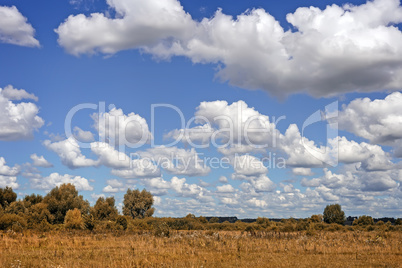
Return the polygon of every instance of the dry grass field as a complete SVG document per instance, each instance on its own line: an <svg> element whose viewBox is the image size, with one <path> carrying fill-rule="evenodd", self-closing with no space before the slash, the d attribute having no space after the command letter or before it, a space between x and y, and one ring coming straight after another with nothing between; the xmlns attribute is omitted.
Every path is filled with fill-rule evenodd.
<svg viewBox="0 0 402 268"><path fill-rule="evenodd" d="M157 237L151 232L130 233L126 232L116 233L90 233L85 231L37 233L27 230L22 233L5 232L1 233L0 248L0 261L1 267L296 267L401 267L402 261L402 232L335 232L323 231L308 235L304 232L279 233L275 232L263 232L252 234L246 232L226 231L215 232L209 231L173 231L169 237Z"/></svg>

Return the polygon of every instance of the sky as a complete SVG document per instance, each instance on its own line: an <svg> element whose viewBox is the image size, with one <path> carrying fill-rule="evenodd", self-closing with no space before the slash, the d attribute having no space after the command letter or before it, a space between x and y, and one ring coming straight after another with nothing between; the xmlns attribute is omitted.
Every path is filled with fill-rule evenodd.
<svg viewBox="0 0 402 268"><path fill-rule="evenodd" d="M0 0L0 187L12 187L20 198L32 193L44 194L64 183L72 183L87 200L94 204L99 197L114 196L120 210L126 189L146 189L154 195L155 217L181 217L191 213L197 216L236 216L240 218L267 217L271 218L304 217L322 213L326 205L339 203L347 215L361 215L401 217L402 197L402 49L402 6L399 0L349 1L314 1L132 0L40 0L36 1Z"/></svg>

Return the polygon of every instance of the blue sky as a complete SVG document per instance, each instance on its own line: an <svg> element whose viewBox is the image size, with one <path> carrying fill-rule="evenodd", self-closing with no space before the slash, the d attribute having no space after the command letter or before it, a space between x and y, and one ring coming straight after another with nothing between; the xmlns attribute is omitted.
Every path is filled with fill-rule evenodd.
<svg viewBox="0 0 402 268"><path fill-rule="evenodd" d="M390 0L362 1L198 1L125 0L27 1L0 1L0 4L0 183L0 187L12 186L21 197L32 192L44 194L61 183L72 182L91 203L101 196L115 196L120 207L126 188L145 188L155 194L156 216L213 215L248 217L305 217L322 212L326 204L340 203L348 215L400 216L402 169L402 116L401 109L402 35L399 26L402 21L402 8L399 1ZM83 109L74 114L71 124L72 136L68 138L65 127L66 116L77 105L90 104L99 106L103 103L107 110ZM137 148L123 141L122 136L136 145L143 136L147 142ZM246 135L248 129L266 129L266 133ZM310 115L317 113L319 119L313 124L306 123ZM324 112L327 106L337 107L336 114ZM191 162L197 153L201 166ZM171 105L163 108L151 109L156 104ZM85 142L88 148L79 147L76 141ZM216 148L214 140L226 148ZM217 168L210 159L219 161ZM139 159L130 158L130 153L135 154ZM153 165L144 166L149 159ZM202 126L205 132L196 132Z"/></svg>

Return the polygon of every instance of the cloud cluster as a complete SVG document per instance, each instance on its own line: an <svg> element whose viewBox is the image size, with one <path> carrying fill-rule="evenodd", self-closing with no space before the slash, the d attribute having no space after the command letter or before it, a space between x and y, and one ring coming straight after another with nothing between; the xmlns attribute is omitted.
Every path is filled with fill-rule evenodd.
<svg viewBox="0 0 402 268"><path fill-rule="evenodd" d="M0 118L0 140L7 141L24 140L33 138L34 131L40 128L44 125L44 120L38 116L39 108L33 102L14 102L24 99L30 99L37 100L36 96L28 93L24 90L17 90L10 85L2 89L0 87L0 114L2 115Z"/></svg>
<svg viewBox="0 0 402 268"><path fill-rule="evenodd" d="M62 175L58 173L53 173L46 177L31 178L31 184L32 188L36 189L45 190L50 190L53 188L62 184L66 184L70 183L74 185L78 191L92 191L93 187L90 185L88 180L87 179L80 176L75 176L67 174L63 175Z"/></svg>
<svg viewBox="0 0 402 268"><path fill-rule="evenodd" d="M384 145L395 146L395 157L402 157L402 93L398 92L394 92L383 99L370 100L369 98L360 99L356 99L344 106L342 110L339 114L339 128L345 130L370 141L371 143Z"/></svg>
<svg viewBox="0 0 402 268"><path fill-rule="evenodd" d="M15 6L8 7L6 6L0 6L0 42L5 43L13 44L22 46L35 47L39 47L40 45L38 40L34 38L35 31L33 27L28 23L26 18L21 14Z"/></svg>
<svg viewBox="0 0 402 268"><path fill-rule="evenodd" d="M6 161L5 161L4 157L0 157L0 188L3 188L7 186L14 188L12 189L16 189L20 186L17 182L17 177L16 177L20 172L20 166L17 165L13 167L6 165Z"/></svg>
<svg viewBox="0 0 402 268"><path fill-rule="evenodd" d="M58 42L70 53L75 55L96 53L111 54L128 49L139 49L160 58L169 58L173 56L186 56L196 63L223 64L216 76L233 85L248 89L263 89L276 96L285 96L293 93L304 92L317 97L335 95L353 91L368 92L383 89L397 90L401 87L402 59L402 33L395 25L402 22L402 8L398 0L374 0L357 6L349 5L339 6L334 4L323 9L300 7L293 13L289 13L286 18L292 29L286 31L275 18L263 9L252 9L234 18L218 9L213 17L195 21L186 13L178 0L163 1L159 0L115 0L107 2L111 9L116 10L116 16L110 17L101 13L71 15L56 30L59 36Z"/></svg>

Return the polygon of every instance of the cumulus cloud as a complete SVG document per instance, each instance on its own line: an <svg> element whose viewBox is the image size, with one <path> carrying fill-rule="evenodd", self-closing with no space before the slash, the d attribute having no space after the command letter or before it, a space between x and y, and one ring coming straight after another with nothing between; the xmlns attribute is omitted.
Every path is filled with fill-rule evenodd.
<svg viewBox="0 0 402 268"><path fill-rule="evenodd" d="M196 63L223 64L216 76L233 85L248 89L263 89L274 95L282 96L300 92L305 92L317 97L330 96L353 91L367 92L382 89L398 90L402 84L401 76L402 70L402 50L399 44L402 42L402 33L395 25L402 22L402 8L398 0L374 0L357 6L349 5L339 6L334 4L322 10L314 7L301 7L286 16L286 21L293 26L292 30L285 30L275 18L263 9L251 9L235 18L225 14L219 8L212 18L204 18L200 21L194 21L177 0L162 1L158 0L141 1L137 0L115 0L107 2L110 8L116 11L116 16L110 17L102 13L94 13L89 16L81 14L69 16L56 30L59 36L58 43L73 55L100 53L111 54L128 49L139 49L160 58L169 58L173 56L186 56Z"/></svg>
<svg viewBox="0 0 402 268"><path fill-rule="evenodd" d="M99 161L89 159L84 155L83 155L79 146L75 138L71 137L70 138L57 142L53 142L53 143L49 140L44 141L43 143L46 148L56 153L60 158L63 164L72 169L87 167L97 166L99 163Z"/></svg>
<svg viewBox="0 0 402 268"><path fill-rule="evenodd" d="M114 145L124 145L129 146L132 148L136 148L140 147L148 142L153 138L149 130L148 125L145 119L135 113L131 113L127 115L120 109L113 108L108 112L97 114L93 114L92 117L94 121L94 127L98 132L100 139Z"/></svg>
<svg viewBox="0 0 402 268"><path fill-rule="evenodd" d="M53 164L52 164L45 159L44 156L39 156L36 154L32 154L30 157L33 162L32 164L35 166L40 167L48 168L53 167Z"/></svg>
<svg viewBox="0 0 402 268"><path fill-rule="evenodd" d="M294 175L305 176L309 176L313 175L311 168L294 168L293 167L292 172Z"/></svg>
<svg viewBox="0 0 402 268"><path fill-rule="evenodd" d="M233 186L229 184L228 184L221 186L217 186L217 192L220 193L231 193L235 192L235 190Z"/></svg>
<svg viewBox="0 0 402 268"><path fill-rule="evenodd" d="M0 118L0 140L11 141L29 139L33 138L33 132L44 125L44 120L38 116L39 108L34 103L28 102L22 102L16 103L12 100L31 99L37 100L36 96L28 93L24 90L15 89L11 86L8 86L2 90L0 87L0 114L2 115Z"/></svg>
<svg viewBox="0 0 402 268"><path fill-rule="evenodd" d="M399 152L400 145L402 144L402 109L400 108L402 105L402 93L398 92L394 92L383 99L379 99L371 100L368 98L361 99L361 98L353 100L340 111L338 119L340 129L348 131L368 140L372 143L376 143L385 145L396 146L396 156L402 156Z"/></svg>
<svg viewBox="0 0 402 268"><path fill-rule="evenodd" d="M18 166L10 167L6 165L6 162L4 158L2 157L0 157L0 175L7 176L14 176L18 175L20 171L20 167Z"/></svg>
<svg viewBox="0 0 402 268"><path fill-rule="evenodd" d="M39 41L34 38L35 31L31 24L28 23L26 18L21 14L15 6L8 7L6 6L0 6L0 42L23 46L32 47L40 47Z"/></svg>
<svg viewBox="0 0 402 268"><path fill-rule="evenodd" d="M14 189L18 189L19 185L17 182L17 177L13 176L6 176L0 175L0 188L10 187Z"/></svg>
<svg viewBox="0 0 402 268"><path fill-rule="evenodd" d="M162 146L158 147L151 148L146 151L137 153L142 158L151 162L155 162L160 167L170 173L176 175L199 176L204 176L208 174L211 170L198 155L198 154L193 148L189 150L182 149L175 147L169 147Z"/></svg>
<svg viewBox="0 0 402 268"><path fill-rule="evenodd" d="M62 175L58 173L53 173L46 177L37 178L33 178L29 181L31 181L32 188L37 189L45 190L49 190L55 187L60 185L69 183L73 184L76 188L77 190L81 191L91 191L94 189L93 188L89 183L87 179L80 176L75 176L67 174L63 175Z"/></svg>
<svg viewBox="0 0 402 268"><path fill-rule="evenodd" d="M93 133L89 131L85 131L78 127L74 127L74 135L76 139L82 142L90 142L94 141L94 135Z"/></svg>

